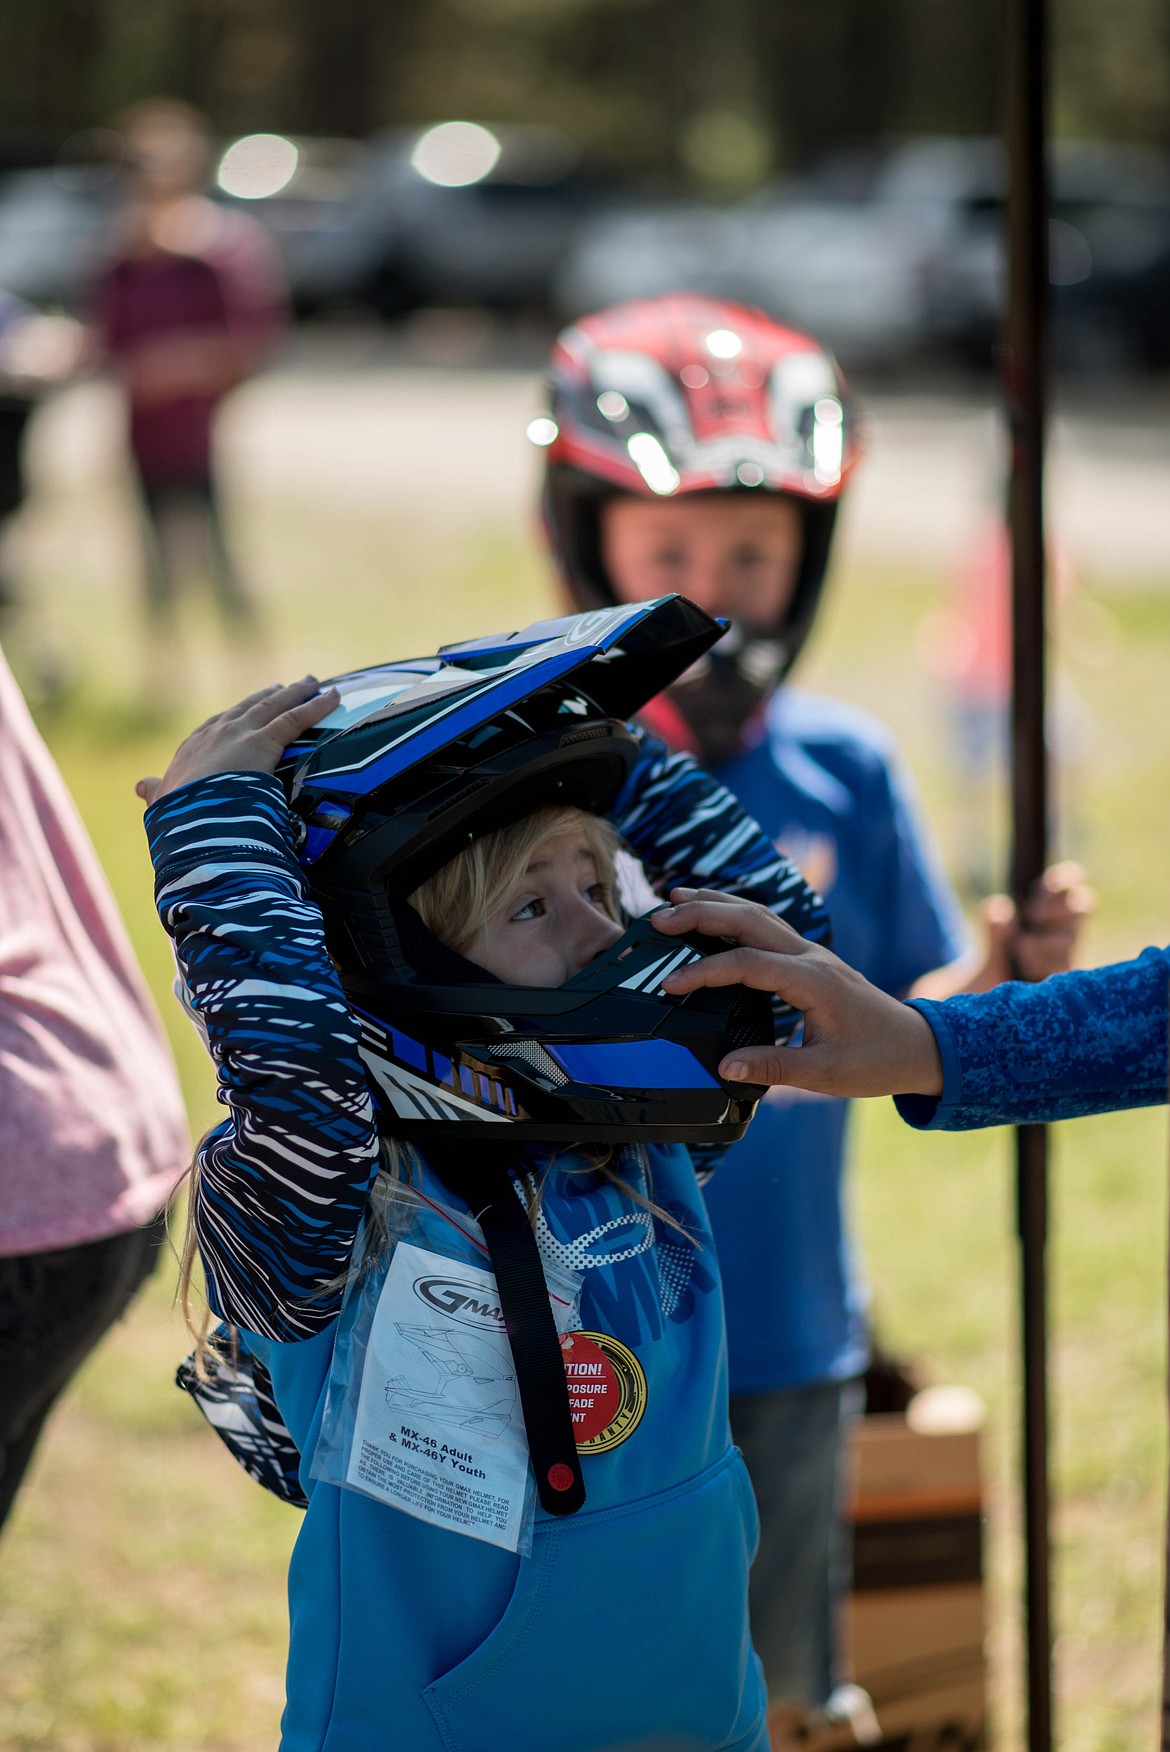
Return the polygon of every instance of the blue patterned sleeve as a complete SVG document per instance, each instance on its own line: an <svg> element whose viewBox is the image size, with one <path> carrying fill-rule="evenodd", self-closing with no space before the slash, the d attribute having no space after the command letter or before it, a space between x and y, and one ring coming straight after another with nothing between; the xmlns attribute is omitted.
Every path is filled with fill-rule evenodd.
<svg viewBox="0 0 1170 1752"><path fill-rule="evenodd" d="M146 815L160 917L173 942L188 998L206 1037L229 1118L200 1145L195 1224L211 1307L222 1319L279 1341L307 1337L324 1328L337 1313L341 1290L325 1288L343 1276L378 1158L378 1141L368 1080L357 1050L357 1029L325 948L321 913L310 900L293 851L287 807L277 781L258 773L231 773L193 782L159 800Z"/></svg>
<svg viewBox="0 0 1170 1752"><path fill-rule="evenodd" d="M807 939L821 943L830 942L829 917L824 903L789 859L781 854L729 791L705 772L688 754L674 753L642 728L636 726L643 752L612 811L612 820L663 895L675 886L707 887L755 901L769 908ZM779 1039L792 1033L795 1013L777 1002Z"/></svg>
<svg viewBox="0 0 1170 1752"><path fill-rule="evenodd" d="M708 775L689 754L673 752L639 725L635 727L643 751L612 811L612 820L661 894L676 886L712 888L763 904L811 941L829 942L830 930L827 908L793 863L777 851L754 820L747 815L731 792ZM777 997L773 1002L776 1041L783 1044L794 1038L801 1016ZM690 1152L701 1184L706 1182L725 1153L725 1146L691 1146Z"/></svg>
<svg viewBox="0 0 1170 1752"><path fill-rule="evenodd" d="M903 1119L921 1129L964 1130L1002 1124L1041 1123L1166 1102L1168 1093L1170 950L1149 949L1134 961L1054 976L1040 984L1006 983L981 994L936 1001L914 1000L935 1033L943 1063L944 1085L941 1099L901 1096L896 1102Z"/></svg>

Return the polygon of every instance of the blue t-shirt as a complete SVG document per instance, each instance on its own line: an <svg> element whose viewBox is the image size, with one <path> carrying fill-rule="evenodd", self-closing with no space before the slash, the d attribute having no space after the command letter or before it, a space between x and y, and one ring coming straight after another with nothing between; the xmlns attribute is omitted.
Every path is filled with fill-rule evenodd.
<svg viewBox="0 0 1170 1752"><path fill-rule="evenodd" d="M899 996L924 974L957 958L967 946L961 915L917 816L909 781L898 765L888 733L869 716L835 701L785 688L772 700L764 738L716 774L829 903L835 951L880 988ZM762 1102L744 1140L731 1151L705 1191L718 1249L726 1303L732 1393L748 1393L849 1378L865 1369L868 1353L865 1291L854 1258L844 1213L843 1178L848 1102L776 1088Z"/></svg>

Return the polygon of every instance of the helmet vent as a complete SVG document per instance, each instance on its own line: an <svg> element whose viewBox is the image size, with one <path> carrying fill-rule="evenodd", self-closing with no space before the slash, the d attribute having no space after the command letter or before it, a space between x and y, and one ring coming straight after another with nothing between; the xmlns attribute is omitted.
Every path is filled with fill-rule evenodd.
<svg viewBox="0 0 1170 1752"><path fill-rule="evenodd" d="M484 1050L494 1058L502 1061L519 1060L538 1076L559 1088L571 1080L538 1042L523 1040L519 1041L511 1040L505 1045L488 1045Z"/></svg>
<svg viewBox="0 0 1170 1752"><path fill-rule="evenodd" d="M467 783L453 793L445 795L440 803L430 811L427 819L431 820L446 813L455 806L482 789L486 782L484 778L479 777Z"/></svg>
<svg viewBox="0 0 1170 1752"><path fill-rule="evenodd" d="M584 728L561 737L560 747L564 747L608 736L610 732L609 725L598 724Z"/></svg>
<svg viewBox="0 0 1170 1752"><path fill-rule="evenodd" d="M772 1044L775 1037L771 1006L764 994L744 992L733 1004L727 1018L726 1030L729 1050L747 1047Z"/></svg>

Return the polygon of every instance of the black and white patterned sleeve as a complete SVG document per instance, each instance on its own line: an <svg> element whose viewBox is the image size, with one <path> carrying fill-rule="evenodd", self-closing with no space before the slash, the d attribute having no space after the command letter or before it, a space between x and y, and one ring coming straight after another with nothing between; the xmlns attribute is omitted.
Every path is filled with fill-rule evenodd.
<svg viewBox="0 0 1170 1752"><path fill-rule="evenodd" d="M612 820L663 895L675 886L709 887L764 905L810 941L828 944L831 936L827 907L787 856L781 855L728 789L717 782L686 753L674 753L641 727L636 727L643 753L612 810ZM783 1043L792 1037L799 1020L798 1014L776 999L777 1040Z"/></svg>
<svg viewBox="0 0 1170 1752"><path fill-rule="evenodd" d="M195 1221L210 1305L222 1319L278 1341L312 1336L336 1316L341 1290L328 1288L345 1272L379 1154L371 1093L357 1049L358 1031L328 957L319 909L309 900L293 851L287 809L278 783L264 774L236 773L201 780L169 794L147 812L146 824L155 866L157 910L173 941L188 1000L206 1036L229 1118L200 1145Z"/></svg>

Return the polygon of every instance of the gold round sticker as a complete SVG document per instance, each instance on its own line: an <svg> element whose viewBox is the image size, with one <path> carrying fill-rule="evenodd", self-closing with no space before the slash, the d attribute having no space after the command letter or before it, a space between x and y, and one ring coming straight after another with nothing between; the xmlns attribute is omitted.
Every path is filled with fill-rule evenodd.
<svg viewBox="0 0 1170 1752"><path fill-rule="evenodd" d="M602 1332L576 1331L563 1336L561 1342L577 1451L582 1454L604 1452L622 1443L634 1432L644 1413L648 1396L645 1374L635 1355L617 1339Z"/></svg>

